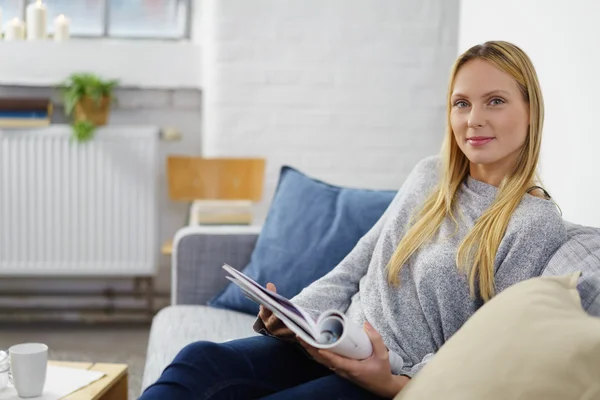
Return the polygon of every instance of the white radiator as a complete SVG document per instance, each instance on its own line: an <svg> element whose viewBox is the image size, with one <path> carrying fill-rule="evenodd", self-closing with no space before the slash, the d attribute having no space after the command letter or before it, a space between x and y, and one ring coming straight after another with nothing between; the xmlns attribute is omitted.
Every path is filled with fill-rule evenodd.
<svg viewBox="0 0 600 400"><path fill-rule="evenodd" d="M159 129L152 127L108 127L99 129L91 142L81 144L70 141L71 128L65 124L42 129L0 131L0 277L31 276L117 277L154 275L157 267L158 248L157 237L157 157Z"/></svg>

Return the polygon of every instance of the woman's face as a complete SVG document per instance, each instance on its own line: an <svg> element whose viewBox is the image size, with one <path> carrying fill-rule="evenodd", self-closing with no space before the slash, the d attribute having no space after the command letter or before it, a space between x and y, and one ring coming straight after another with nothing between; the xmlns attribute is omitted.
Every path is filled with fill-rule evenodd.
<svg viewBox="0 0 600 400"><path fill-rule="evenodd" d="M471 167L475 164L505 170L516 162L519 149L523 146L528 132L529 118L529 108L518 88L517 84L511 76L487 61L479 59L474 59L463 65L457 73L451 99L450 123L458 146L471 162Z"/></svg>

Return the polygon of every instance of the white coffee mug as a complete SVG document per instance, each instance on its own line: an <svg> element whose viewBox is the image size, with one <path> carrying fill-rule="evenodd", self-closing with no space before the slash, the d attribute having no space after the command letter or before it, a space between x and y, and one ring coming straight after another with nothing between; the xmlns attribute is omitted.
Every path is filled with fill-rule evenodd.
<svg viewBox="0 0 600 400"><path fill-rule="evenodd" d="M26 343L13 346L9 348L10 362L10 377L19 397L25 398L41 396L44 388L46 379L48 352L48 346L40 343Z"/></svg>

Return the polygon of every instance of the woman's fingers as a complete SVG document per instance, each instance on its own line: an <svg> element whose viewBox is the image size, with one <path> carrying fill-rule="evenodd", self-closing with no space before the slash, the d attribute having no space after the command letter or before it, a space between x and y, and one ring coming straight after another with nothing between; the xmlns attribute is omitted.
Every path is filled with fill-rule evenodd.
<svg viewBox="0 0 600 400"><path fill-rule="evenodd" d="M373 349L373 356L377 357L385 361L389 362L389 352L380 334L373 328L371 324L367 321L364 325L365 331L372 343Z"/></svg>
<svg viewBox="0 0 600 400"><path fill-rule="evenodd" d="M266 286L267 290L271 291L275 293L277 292L276 287L274 284L269 282Z"/></svg>
<svg viewBox="0 0 600 400"><path fill-rule="evenodd" d="M287 341L295 341L295 334L290 330L286 327L284 326L274 331L270 331L271 333L272 334L281 339Z"/></svg>
<svg viewBox="0 0 600 400"><path fill-rule="evenodd" d="M272 316L272 312L262 305L260 305L259 308L259 316L263 321L266 325L268 319ZM267 282L266 288L270 291L276 293L276 288L274 284L269 282L268 284Z"/></svg>
<svg viewBox="0 0 600 400"><path fill-rule="evenodd" d="M268 330L272 333L273 333L283 328L287 328L283 322L275 315L271 314L265 324Z"/></svg>
<svg viewBox="0 0 600 400"><path fill-rule="evenodd" d="M259 317L263 322L268 331L273 335L283 340L295 341L295 334L271 311L262 305L260 305L259 312ZM269 291L276 293L276 288L274 284L269 282L266 286Z"/></svg>
<svg viewBox="0 0 600 400"><path fill-rule="evenodd" d="M264 306L260 305L259 310L259 316L264 323L266 324L266 323L272 314L272 312L266 308Z"/></svg>
<svg viewBox="0 0 600 400"><path fill-rule="evenodd" d="M271 329L269 325L273 323L268 321L273 317L276 318L271 311L262 305L260 305L259 308L259 317L263 322L269 331L271 331ZM268 284L266 286L268 290L276 293L276 289L275 285L271 283L266 283Z"/></svg>
<svg viewBox="0 0 600 400"><path fill-rule="evenodd" d="M295 336L295 334L280 320L276 317L273 317L275 318L269 320L269 324L267 327L271 333L278 337Z"/></svg>

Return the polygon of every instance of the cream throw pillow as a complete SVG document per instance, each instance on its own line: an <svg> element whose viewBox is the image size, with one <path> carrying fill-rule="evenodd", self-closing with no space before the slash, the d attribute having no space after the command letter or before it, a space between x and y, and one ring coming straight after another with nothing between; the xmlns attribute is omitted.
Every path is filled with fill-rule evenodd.
<svg viewBox="0 0 600 400"><path fill-rule="evenodd" d="M395 398L395 400L517 400L585 400L600 399L600 318L590 317L582 308L576 285L580 272L565 276L533 278L516 284L502 292L474 314L455 335L450 338L432 359Z"/></svg>

